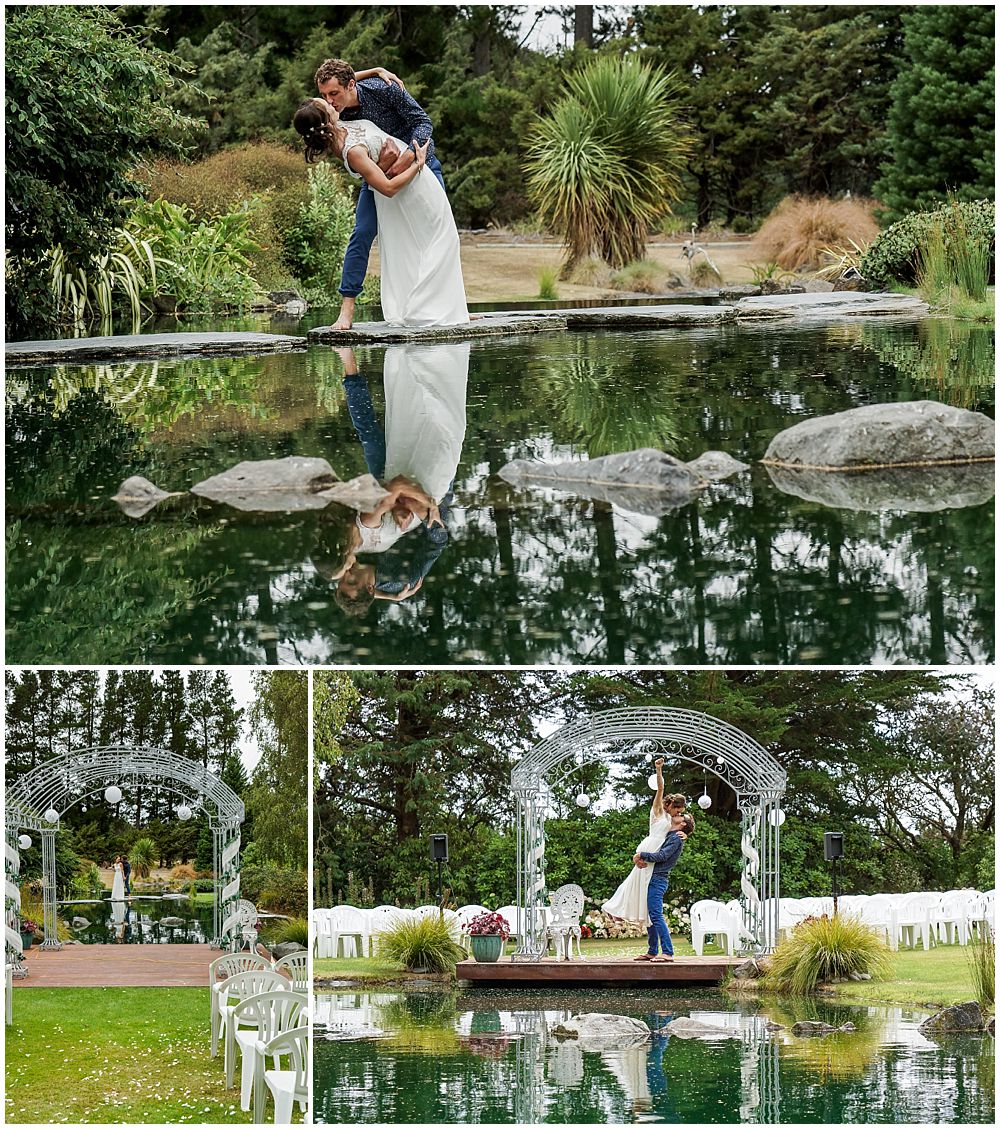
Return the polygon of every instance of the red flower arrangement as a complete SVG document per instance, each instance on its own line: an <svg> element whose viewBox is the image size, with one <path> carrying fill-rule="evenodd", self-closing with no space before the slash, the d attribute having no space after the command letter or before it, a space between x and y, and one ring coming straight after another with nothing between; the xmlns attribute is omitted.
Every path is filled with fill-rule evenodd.
<svg viewBox="0 0 1000 1129"><path fill-rule="evenodd" d="M499 914L487 911L474 917L463 927L463 931L470 935L482 936L487 935L499 935L505 941L510 937L510 927L505 918Z"/></svg>
<svg viewBox="0 0 1000 1129"><path fill-rule="evenodd" d="M588 939L592 937L592 932L590 928L585 925L581 925L581 937L584 939Z"/></svg>

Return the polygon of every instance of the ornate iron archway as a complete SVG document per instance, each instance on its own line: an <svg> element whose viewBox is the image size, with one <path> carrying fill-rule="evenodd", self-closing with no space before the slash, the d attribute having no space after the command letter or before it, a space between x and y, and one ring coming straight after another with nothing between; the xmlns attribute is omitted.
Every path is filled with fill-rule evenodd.
<svg viewBox="0 0 1000 1129"><path fill-rule="evenodd" d="M241 943L238 908L240 888L239 858L241 825L245 814L243 803L232 789L199 763L162 749L109 746L79 750L45 762L18 780L7 791L5 810L5 898L6 960L18 970L15 974L25 975L20 934L19 833L33 830L41 836L42 851L44 926L43 949L59 949L56 914L57 900L55 857L55 841L61 815L74 804L113 785L123 790L147 783L179 796L180 802L205 812L213 835L214 884L213 947L237 949Z"/></svg>
<svg viewBox="0 0 1000 1129"><path fill-rule="evenodd" d="M766 750L740 730L709 715L693 711L656 707L607 710L569 724L534 747L513 769L510 780L517 803L518 831L517 841L518 911L524 928L512 960L539 960L545 951L543 908L545 900L545 814L552 787L587 762L621 762L651 754L695 764L733 787L742 819L741 850L741 902L750 940L747 947L760 954L769 951L776 944L779 886L780 801L786 785L787 774Z"/></svg>

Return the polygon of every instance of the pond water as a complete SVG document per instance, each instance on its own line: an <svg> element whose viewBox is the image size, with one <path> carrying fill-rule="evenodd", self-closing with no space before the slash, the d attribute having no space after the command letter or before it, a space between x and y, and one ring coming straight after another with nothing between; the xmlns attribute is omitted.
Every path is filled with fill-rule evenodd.
<svg viewBox="0 0 1000 1129"><path fill-rule="evenodd" d="M929 1040L917 1028L927 1013L892 1007L840 1007L813 1002L736 1005L717 994L569 991L539 994L481 991L465 994L339 991L316 997L314 1073L314 1118L319 1123L391 1123L823 1123L994 1123L994 1039L968 1036ZM550 1032L557 1023L582 1012L608 1012L641 1018L655 1031L651 1040L634 1047L601 1047L556 1039ZM855 1031L810 1039L765 1029L769 1021L788 1026L802 1018L855 1023ZM733 1038L684 1040L655 1032L680 1015L731 1030Z"/></svg>
<svg viewBox="0 0 1000 1129"><path fill-rule="evenodd" d="M71 938L84 944L132 943L137 944L210 943L213 937L213 910L211 905L196 904L187 899L137 895L124 902L113 902L107 897L100 900L62 901L58 903L58 918L70 925ZM72 927L75 918L85 919L88 924ZM177 919L165 923L166 918Z"/></svg>
<svg viewBox="0 0 1000 1129"><path fill-rule="evenodd" d="M747 462L760 459L772 435L801 419L874 402L931 398L992 413L994 348L991 328L929 320L802 327L761 326L624 333L558 333L470 343L357 349L360 376L345 383L342 359L327 346L292 355L12 369L7 378L7 661L13 663L639 663L990 663L994 654L993 497L947 494L932 510L854 509L781 491L763 466L711 487L693 503L660 512L548 490L513 489L497 473L511 458L578 459L651 445L688 459L717 448ZM110 499L123 479L139 473L166 490L182 491L236 463L296 454L325 457L343 479L374 469L409 474L442 500L443 527L416 525L382 553L365 540L348 577L341 577L357 529L353 513L336 506L297 513L249 514L187 496L167 500L139 520L126 517Z"/></svg>

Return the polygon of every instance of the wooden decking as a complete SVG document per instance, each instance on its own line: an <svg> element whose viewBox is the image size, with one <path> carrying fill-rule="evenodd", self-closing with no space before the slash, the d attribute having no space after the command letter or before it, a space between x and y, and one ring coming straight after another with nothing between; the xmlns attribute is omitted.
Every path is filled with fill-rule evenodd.
<svg viewBox="0 0 1000 1129"><path fill-rule="evenodd" d="M456 976L458 980L481 986L495 986L550 987L556 985L589 987L598 985L657 988L705 986L716 986L729 970L744 959L724 956L690 957L677 957L669 963L640 962L629 959L608 959L594 958L559 961L549 958L538 961L513 961L508 957L494 963L479 963L473 960L464 960L457 965Z"/></svg>
<svg viewBox="0 0 1000 1129"><path fill-rule="evenodd" d="M16 989L35 987L208 987L208 965L222 953L206 944L165 944L89 945L66 945L62 949L44 951L33 946L25 955L29 976L12 981Z"/></svg>

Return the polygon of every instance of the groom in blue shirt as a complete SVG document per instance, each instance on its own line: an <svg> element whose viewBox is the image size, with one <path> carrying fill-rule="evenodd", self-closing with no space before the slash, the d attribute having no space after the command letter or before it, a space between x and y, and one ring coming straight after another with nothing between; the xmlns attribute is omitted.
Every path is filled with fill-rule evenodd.
<svg viewBox="0 0 1000 1129"><path fill-rule="evenodd" d="M672 941L663 910L664 897L669 885L669 875L681 856L686 838L694 831L694 819L688 814L673 817L671 829L657 852L642 852L635 855L632 861L639 866L653 864L653 871L647 891L647 911L650 921L647 931L648 941L648 952L634 959L661 962L673 961L673 950ZM658 946L662 951L662 955L658 955Z"/></svg>
<svg viewBox="0 0 1000 1129"><path fill-rule="evenodd" d="M343 121L367 119L384 132L405 141L408 147L391 167L384 170L390 176L408 166L413 158L413 143L422 144L431 138L432 124L427 114L405 89L397 77L381 68L356 73L344 60L325 60L318 69L315 78L319 95L335 108ZM334 329L351 329L357 296L363 287L372 244L377 233L377 217L373 190L363 182L359 191L354 228L345 255L340 291L343 301ZM443 175L431 139L425 163L444 187Z"/></svg>

